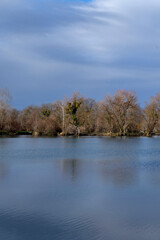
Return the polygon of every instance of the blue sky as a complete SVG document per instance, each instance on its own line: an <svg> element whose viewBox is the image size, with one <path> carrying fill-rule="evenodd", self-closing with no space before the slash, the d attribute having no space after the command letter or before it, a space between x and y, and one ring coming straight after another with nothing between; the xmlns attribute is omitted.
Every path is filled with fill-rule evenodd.
<svg viewBox="0 0 160 240"><path fill-rule="evenodd" d="M72 95L73 91L79 91L84 95L101 101L107 93L113 94L118 89L124 88L136 91L139 101L141 104L147 100L153 95L160 91L160 30L159 26L160 18L159 14L160 10L160 0L138 0L131 1L125 0L95 0L91 1L65 0L6 0L0 2L0 67L1 71L0 88L7 87L13 96L13 106L20 109L30 104L34 104L38 105L42 103L52 102L57 99Z"/></svg>

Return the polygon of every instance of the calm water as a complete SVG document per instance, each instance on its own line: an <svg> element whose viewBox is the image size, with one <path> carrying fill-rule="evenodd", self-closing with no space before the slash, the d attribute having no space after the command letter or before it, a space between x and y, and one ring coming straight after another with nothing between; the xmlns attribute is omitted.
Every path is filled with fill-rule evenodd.
<svg viewBox="0 0 160 240"><path fill-rule="evenodd" d="M0 138L0 239L3 240L160 240L160 137L148 138L108 138L102 137L68 138L44 138L18 137L16 138Z"/></svg>

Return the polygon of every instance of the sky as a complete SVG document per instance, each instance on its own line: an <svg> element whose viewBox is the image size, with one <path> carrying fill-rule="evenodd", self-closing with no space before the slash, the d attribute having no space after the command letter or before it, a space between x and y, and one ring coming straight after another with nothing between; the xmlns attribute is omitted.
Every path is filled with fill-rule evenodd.
<svg viewBox="0 0 160 240"><path fill-rule="evenodd" d="M160 0L99 0L86 0L82 1L76 0L1 0L0 6L0 88L7 87L12 96L12 106L21 109L32 104L36 105L52 102L65 96L71 96L74 91L78 91L83 95L87 97L93 98L98 101L103 99L106 94L114 94L116 90L121 89L132 90L136 92L141 105L158 92L160 92L160 29L159 25L160 19Z"/></svg>

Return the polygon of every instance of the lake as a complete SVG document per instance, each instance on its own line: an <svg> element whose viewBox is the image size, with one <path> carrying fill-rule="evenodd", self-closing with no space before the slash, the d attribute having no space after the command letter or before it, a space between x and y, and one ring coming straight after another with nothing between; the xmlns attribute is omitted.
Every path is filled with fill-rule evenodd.
<svg viewBox="0 0 160 240"><path fill-rule="evenodd" d="M160 240L160 137L147 138L143 137L135 138L83 137L78 138L68 137L51 138L43 137L22 136L13 138L5 137L0 137L0 239L5 240Z"/></svg>

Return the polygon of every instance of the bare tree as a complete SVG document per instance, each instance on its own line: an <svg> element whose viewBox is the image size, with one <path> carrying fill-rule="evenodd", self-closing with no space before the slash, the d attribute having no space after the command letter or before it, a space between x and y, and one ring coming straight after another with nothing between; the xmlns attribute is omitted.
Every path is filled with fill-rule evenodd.
<svg viewBox="0 0 160 240"><path fill-rule="evenodd" d="M95 132L96 126L97 109L97 105L95 101L96 100L94 100L90 98L81 98L81 104L77 112L77 117L78 119L81 132L81 133L86 134L90 134Z"/></svg>
<svg viewBox="0 0 160 240"><path fill-rule="evenodd" d="M39 114L39 110L38 107L34 106L29 106L22 111L21 112L19 117L21 126L21 130L25 131L29 131L34 132L32 131L37 131L38 123Z"/></svg>
<svg viewBox="0 0 160 240"><path fill-rule="evenodd" d="M15 109L10 109L8 112L5 123L5 127L4 130L8 132L12 132L14 133L21 130L19 118L19 111L18 111Z"/></svg>
<svg viewBox="0 0 160 240"><path fill-rule="evenodd" d="M11 96L7 89L0 89L0 130L4 130L5 126L6 120L8 116L10 108Z"/></svg>
<svg viewBox="0 0 160 240"><path fill-rule="evenodd" d="M128 133L133 131L133 132L137 130L137 126L139 122L141 113L140 108L138 104L136 96L134 92L122 90L118 90L112 98L109 94L105 98L104 105L104 109L106 117L107 122L110 127L110 131L112 132L116 132L120 135L124 135L124 136Z"/></svg>
<svg viewBox="0 0 160 240"><path fill-rule="evenodd" d="M5 87L4 89L0 89L0 108L9 108L11 101L12 98L9 92Z"/></svg>
<svg viewBox="0 0 160 240"><path fill-rule="evenodd" d="M160 93L158 93L155 97L151 97L150 102L148 103L146 103L146 105L143 111L144 121L143 126L147 136L149 136L153 133L159 122L160 118Z"/></svg>
<svg viewBox="0 0 160 240"><path fill-rule="evenodd" d="M61 131L62 129L61 135L66 135L66 109L67 99L65 98L61 101L59 101L59 100L53 103L53 111L56 118L57 122L59 125L60 127L61 125Z"/></svg>

